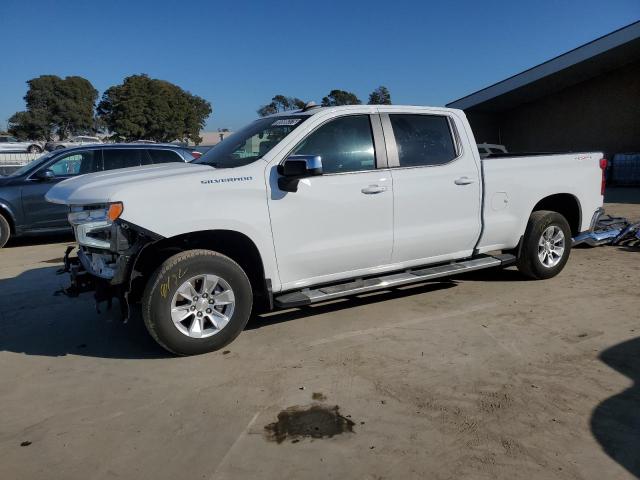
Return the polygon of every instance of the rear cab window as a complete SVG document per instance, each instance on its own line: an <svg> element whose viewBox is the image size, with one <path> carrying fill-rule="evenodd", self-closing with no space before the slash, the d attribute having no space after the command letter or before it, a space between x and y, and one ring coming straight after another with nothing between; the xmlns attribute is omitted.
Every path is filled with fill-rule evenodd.
<svg viewBox="0 0 640 480"><path fill-rule="evenodd" d="M443 165L452 161L458 156L448 117L441 115L397 114L390 114L389 116L395 139L398 152L399 167L433 166Z"/></svg>

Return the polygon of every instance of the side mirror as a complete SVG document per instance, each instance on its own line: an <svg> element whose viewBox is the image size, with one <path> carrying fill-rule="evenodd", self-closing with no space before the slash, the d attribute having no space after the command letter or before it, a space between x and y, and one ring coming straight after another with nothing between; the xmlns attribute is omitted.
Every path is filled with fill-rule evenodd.
<svg viewBox="0 0 640 480"><path fill-rule="evenodd" d="M50 169L45 169L38 171L33 177L41 181L49 181L55 178L55 173Z"/></svg>
<svg viewBox="0 0 640 480"><path fill-rule="evenodd" d="M322 160L320 156L308 155L292 155L287 158L277 167L277 171L281 176L278 180L278 186L282 191L297 192L298 183L301 178L322 175L323 171L322 166Z"/></svg>

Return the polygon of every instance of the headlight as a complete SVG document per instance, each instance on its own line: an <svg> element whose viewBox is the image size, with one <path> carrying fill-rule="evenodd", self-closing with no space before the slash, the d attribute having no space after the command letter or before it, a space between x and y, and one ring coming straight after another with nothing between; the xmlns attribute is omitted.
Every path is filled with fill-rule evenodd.
<svg viewBox="0 0 640 480"><path fill-rule="evenodd" d="M70 223L74 228L77 240L80 245L106 249L110 248L110 228L114 221L119 218L123 211L123 205L120 201L106 205L78 206L71 207L71 211L68 215L68 219Z"/></svg>

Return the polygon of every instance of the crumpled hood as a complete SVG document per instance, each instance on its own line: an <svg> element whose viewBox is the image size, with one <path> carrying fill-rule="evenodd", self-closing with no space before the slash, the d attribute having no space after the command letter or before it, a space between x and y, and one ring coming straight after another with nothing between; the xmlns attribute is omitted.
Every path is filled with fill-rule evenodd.
<svg viewBox="0 0 640 480"><path fill-rule="evenodd" d="M129 197L137 190L140 194L149 188L171 188L171 184L190 176L194 176L194 181L211 175L216 171L211 166L187 163L168 163L165 164L126 168L83 175L62 181L51 188L46 195L46 200L53 203L72 205L86 205L121 201L123 196Z"/></svg>

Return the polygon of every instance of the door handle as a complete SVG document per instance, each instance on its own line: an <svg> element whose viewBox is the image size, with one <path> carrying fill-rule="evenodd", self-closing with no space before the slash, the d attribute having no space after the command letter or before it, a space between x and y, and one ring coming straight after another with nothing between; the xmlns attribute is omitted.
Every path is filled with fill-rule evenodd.
<svg viewBox="0 0 640 480"><path fill-rule="evenodd" d="M460 177L454 180L454 183L457 185L466 185L474 183L475 181L474 179L464 176L462 177Z"/></svg>
<svg viewBox="0 0 640 480"><path fill-rule="evenodd" d="M373 185L368 185L370 186L361 189L362 194L375 194L383 192L387 190L387 187L383 186Z"/></svg>

